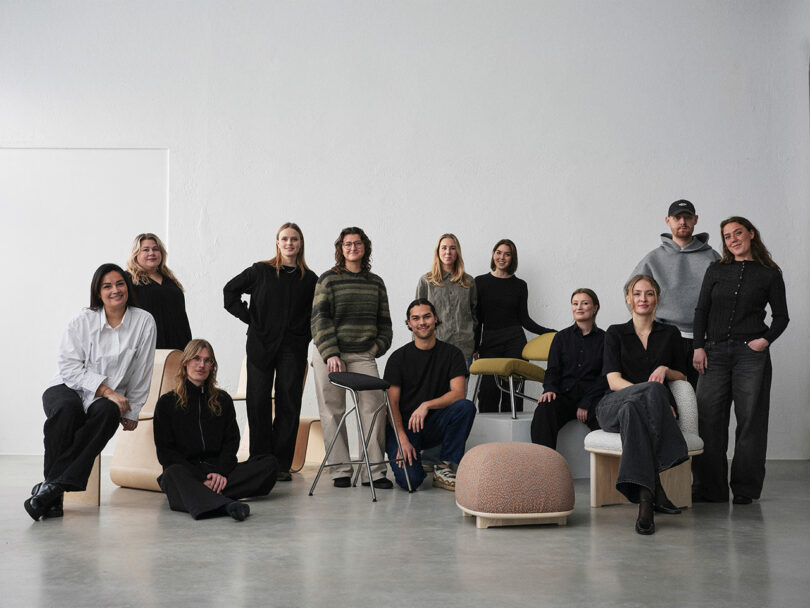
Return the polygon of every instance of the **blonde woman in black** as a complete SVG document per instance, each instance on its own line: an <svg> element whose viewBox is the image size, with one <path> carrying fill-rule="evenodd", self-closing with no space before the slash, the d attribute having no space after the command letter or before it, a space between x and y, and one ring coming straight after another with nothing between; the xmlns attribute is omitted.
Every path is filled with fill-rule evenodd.
<svg viewBox="0 0 810 608"><path fill-rule="evenodd" d="M272 455L260 456L238 465L236 455L240 441L240 434L231 397L216 386L217 363L212 346L206 340L196 339L189 342L184 351L175 389L159 398L154 415L154 436L158 459L163 467L163 473L158 479L161 488L166 495L172 510L187 512L195 519L227 515L238 521L244 520L250 513L250 507L237 499L269 494L276 481L278 463Z"/></svg>

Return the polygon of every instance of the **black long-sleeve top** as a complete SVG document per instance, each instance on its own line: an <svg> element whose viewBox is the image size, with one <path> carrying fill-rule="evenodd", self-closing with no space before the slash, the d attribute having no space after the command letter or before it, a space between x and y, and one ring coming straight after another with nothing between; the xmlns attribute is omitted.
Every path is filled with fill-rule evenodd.
<svg viewBox="0 0 810 608"><path fill-rule="evenodd" d="M145 284L133 285L138 307L142 308L152 315L156 323L157 336L156 349L174 349L183 350L192 337L190 326L185 307L184 293L174 281L167 277L163 277L162 283L151 281Z"/></svg>
<svg viewBox="0 0 810 608"><path fill-rule="evenodd" d="M704 277L694 317L694 348L703 348L707 340L712 341L738 340L748 341L763 337L771 344L783 333L789 322L784 280L779 269L765 267L754 261L736 261L726 264L715 262L709 266ZM771 305L771 327L765 323L765 305Z"/></svg>
<svg viewBox="0 0 810 608"><path fill-rule="evenodd" d="M589 410L601 399L608 390L607 382L602 372L605 332L595 325L587 335L583 335L578 325L575 323L556 334L551 344L543 386L544 392L552 392L558 394L565 394L578 384L583 394L578 407Z"/></svg>
<svg viewBox="0 0 810 608"><path fill-rule="evenodd" d="M305 349L311 338L310 323L313 299L317 277L310 269L302 275L300 269L282 266L278 275L275 267L266 262L257 262L229 281L223 289L225 309L248 325L246 350L249 360L258 367L269 367L282 344L298 349ZM242 294L251 294L250 306L242 300Z"/></svg>
<svg viewBox="0 0 810 608"><path fill-rule="evenodd" d="M237 464L237 452L241 441L232 398L224 391L219 390L218 400L222 410L220 415L215 415L208 406L208 394L203 387L198 387L186 380L187 402L186 407L179 407L176 393L172 391L160 397L155 408L153 427L155 444L159 461L165 470L170 465L188 463L194 465L206 463L212 466L215 472L227 477Z"/></svg>
<svg viewBox="0 0 810 608"><path fill-rule="evenodd" d="M499 278L489 273L475 277L476 288L478 297L477 304L477 318L480 324L476 326L475 335L476 352L480 346L482 331L501 329L509 327L522 327L533 333L540 335L546 333L556 331L540 325L530 318L528 311L528 290L526 282L514 276L507 278Z"/></svg>

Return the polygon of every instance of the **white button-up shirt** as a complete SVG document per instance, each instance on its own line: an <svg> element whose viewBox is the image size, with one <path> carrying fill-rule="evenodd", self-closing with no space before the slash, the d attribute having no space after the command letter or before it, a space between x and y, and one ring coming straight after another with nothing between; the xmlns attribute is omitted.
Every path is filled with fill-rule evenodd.
<svg viewBox="0 0 810 608"><path fill-rule="evenodd" d="M156 339L156 327L153 317L144 310L129 305L120 324L114 328L109 325L103 307L98 310L84 309L71 320L62 338L58 355L58 373L49 386L64 384L78 393L82 400L85 410L100 397L95 396L101 383L128 397L131 409L123 417L137 421L139 412L148 397L153 367Z"/></svg>

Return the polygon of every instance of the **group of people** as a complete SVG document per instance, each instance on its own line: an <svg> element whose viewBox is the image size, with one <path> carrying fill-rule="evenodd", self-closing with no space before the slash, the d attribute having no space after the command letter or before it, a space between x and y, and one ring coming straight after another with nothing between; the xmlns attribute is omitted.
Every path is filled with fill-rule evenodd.
<svg viewBox="0 0 810 608"><path fill-rule="evenodd" d="M250 457L237 465L239 431L231 398L216 386L217 363L211 343L191 339L182 286L166 265L166 249L154 233L136 236L126 271L111 263L100 266L92 279L90 305L71 321L59 347L58 374L42 397L46 416L44 481L35 485L24 506L33 519L61 516L63 492L84 489L94 460L120 424L126 432L135 429L148 392L155 347L184 350L175 389L158 400L154 418L155 446L164 471L159 481L172 509L188 512L195 518L226 514L241 522L250 512L242 497L267 495L277 481L289 481L307 366L308 342L314 341L313 369L317 399L325 440L333 438L345 409L345 391L329 383L330 372L346 371L379 376L376 360L390 350L393 334L385 283L371 271L372 242L360 227L343 228L335 242L335 265L319 277L306 264L303 232L295 223L284 223L277 233L275 258L255 263L228 282L223 289L225 309L247 324L247 406ZM631 320L603 331L595 325L600 300L591 289L579 288L570 297L574 324L556 334L552 342L544 388L532 421L532 441L554 448L559 429L572 418L622 434L623 452L617 488L640 507L635 529L644 535L654 532L653 512L678 513L661 488L659 473L689 458L675 419L677 407L665 382L686 379L696 386L705 454L695 459L694 500L728 501L726 450L730 405L733 399L739 428L730 485L737 505L759 497L763 481L771 368L767 347L785 330L788 320L783 279L754 226L736 216L721 223L723 258L708 247L708 234L693 235L698 218L691 203L677 200L669 209L662 245L643 259L624 289ZM400 487L419 486L432 468L434 486L454 491L455 475L477 408L466 398L469 363L476 357L519 357L526 342L524 328L537 335L554 331L535 322L528 313L528 287L516 274L518 258L516 244L504 238L493 247L489 273L474 278L466 273L457 236L447 233L438 238L430 271L420 278L404 320L414 339L391 354L384 371L393 418L375 425L367 438L371 480L362 468L362 484L391 489L386 458ZM329 457L334 487L351 486L348 440L343 426ZM479 391L478 412L510 411L509 398L488 378ZM359 412L367 431L383 398L378 391L360 392ZM766 304L771 307L772 325L764 324Z"/></svg>

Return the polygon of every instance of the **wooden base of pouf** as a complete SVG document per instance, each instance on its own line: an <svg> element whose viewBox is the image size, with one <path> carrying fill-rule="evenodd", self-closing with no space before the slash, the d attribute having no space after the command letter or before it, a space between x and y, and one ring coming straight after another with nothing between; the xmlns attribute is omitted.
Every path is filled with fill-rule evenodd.
<svg viewBox="0 0 810 608"><path fill-rule="evenodd" d="M85 491L71 492L65 492L63 500L64 503L82 504L96 506L100 505L101 467L101 456L99 455L95 459Z"/></svg>
<svg viewBox="0 0 810 608"><path fill-rule="evenodd" d="M456 503L461 510L464 517L476 517L476 527L480 529L485 529L489 527L496 527L522 525L553 524L560 526L567 526L567 516L573 513L573 509L565 512L549 513L525 513L521 514L489 513L484 513L471 510L464 507Z"/></svg>

